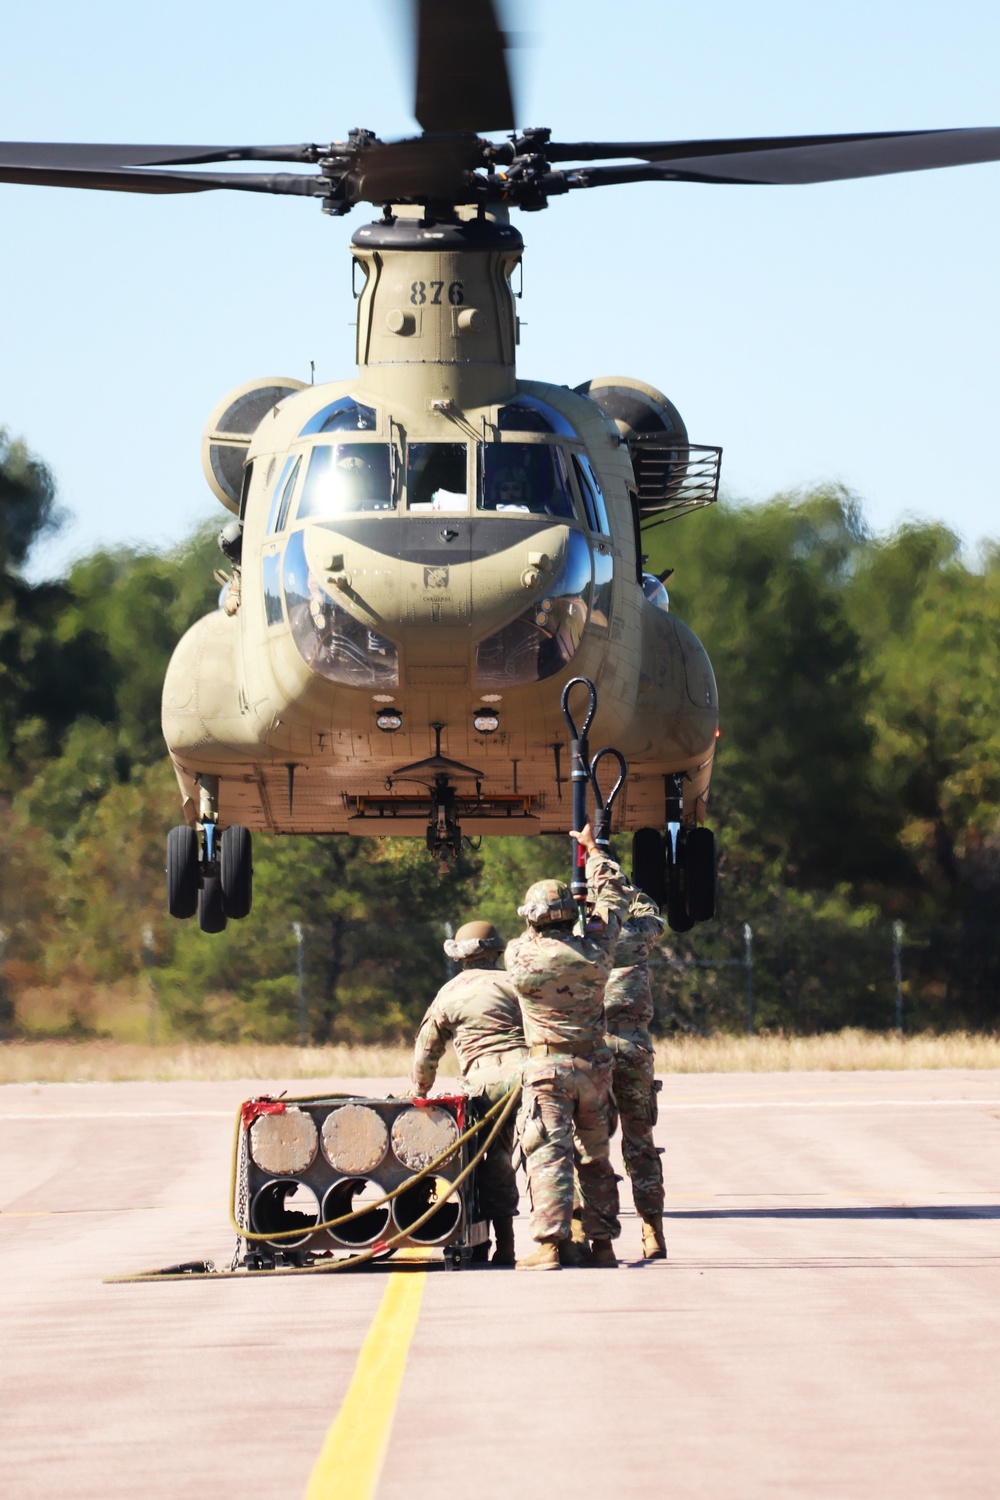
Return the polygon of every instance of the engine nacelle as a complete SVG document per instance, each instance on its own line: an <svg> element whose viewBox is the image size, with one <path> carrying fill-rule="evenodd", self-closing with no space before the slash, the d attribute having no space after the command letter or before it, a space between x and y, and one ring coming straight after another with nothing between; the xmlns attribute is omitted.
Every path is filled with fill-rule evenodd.
<svg viewBox="0 0 1000 1500"><path fill-rule="evenodd" d="M216 498L234 514L239 514L245 460L252 436L263 420L282 399L305 388L305 382L288 377L266 377L245 383L233 389L214 408L203 432L201 448L203 472Z"/></svg>
<svg viewBox="0 0 1000 1500"><path fill-rule="evenodd" d="M593 400L615 424L632 460L640 518L675 516L717 500L721 449L690 444L685 424L675 406L656 388L629 377L602 377L577 386L577 391Z"/></svg>
<svg viewBox="0 0 1000 1500"><path fill-rule="evenodd" d="M630 377L601 377L577 386L577 391L595 401L615 423L622 437L631 449L633 439L638 436L661 435L665 443L685 448L689 441L685 425L675 406L656 388Z"/></svg>

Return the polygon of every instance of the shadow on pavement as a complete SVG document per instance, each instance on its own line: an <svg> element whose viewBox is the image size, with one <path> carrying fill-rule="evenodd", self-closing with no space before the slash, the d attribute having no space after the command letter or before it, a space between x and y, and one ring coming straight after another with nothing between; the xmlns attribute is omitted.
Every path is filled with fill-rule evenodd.
<svg viewBox="0 0 1000 1500"><path fill-rule="evenodd" d="M1000 1219L1000 1205L883 1206L846 1207L794 1207L687 1210L665 1210L664 1218L681 1220L700 1219L779 1219L802 1220L870 1220L925 1219L933 1220Z"/></svg>

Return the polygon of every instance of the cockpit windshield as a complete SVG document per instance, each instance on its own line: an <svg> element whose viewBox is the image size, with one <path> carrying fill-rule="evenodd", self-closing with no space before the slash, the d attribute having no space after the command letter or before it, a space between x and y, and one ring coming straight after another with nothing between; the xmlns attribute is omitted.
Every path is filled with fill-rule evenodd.
<svg viewBox="0 0 1000 1500"><path fill-rule="evenodd" d="M398 687L398 658L396 645L349 612L328 592L308 564L303 531L294 531L290 537L284 554L283 577L289 627L299 653L313 672L333 682L354 687ZM269 623L274 609L276 622L280 620L280 598L268 604ZM271 580L265 567L265 589Z"/></svg>
<svg viewBox="0 0 1000 1500"><path fill-rule="evenodd" d="M298 519L329 519L352 513L391 510L395 508L392 478L391 450L387 443L338 443L313 447L298 512Z"/></svg>
<svg viewBox="0 0 1000 1500"><path fill-rule="evenodd" d="M463 443L426 442L407 444L406 467L407 508L411 512L464 512L468 510L467 487L467 445Z"/></svg>
<svg viewBox="0 0 1000 1500"><path fill-rule="evenodd" d="M486 511L531 513L573 519L574 510L565 457L558 447L543 443L486 443L482 448L482 480L478 507Z"/></svg>

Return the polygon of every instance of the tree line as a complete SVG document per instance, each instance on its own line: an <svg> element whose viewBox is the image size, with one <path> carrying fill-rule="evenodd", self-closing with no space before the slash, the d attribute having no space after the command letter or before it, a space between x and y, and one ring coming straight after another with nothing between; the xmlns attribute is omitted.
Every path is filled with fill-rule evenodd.
<svg viewBox="0 0 1000 1500"><path fill-rule="evenodd" d="M720 684L722 727L710 814L720 843L720 912L716 921L665 941L653 967L660 1029L710 1030L743 1024L743 923L753 927L755 1008L759 1024L796 1031L894 1023L891 925L902 922L907 1022L915 1027L995 1029L1000 985L1000 746L997 709L1000 548L988 546L973 564L944 525L912 522L886 538L871 535L855 497L834 486L747 505L728 503L648 532L649 568L671 569L671 604L707 644ZM163 915L164 832L177 820L177 791L159 733L159 691L169 654L186 627L217 604L215 525L166 554L104 548L72 565L60 581L31 584L23 573L33 544L61 523L54 483L46 465L0 428L0 926L5 956L0 1022L31 1032L28 997L54 990L83 997L111 987L138 1002L151 965L165 1031L202 1038L294 1040L299 1030L296 922L303 928L308 1035L315 1041L382 1041L407 1036L446 971L443 927L482 914L511 935L518 901L531 879L562 872L567 858L559 840L488 839L442 878L417 840L255 837L255 914L212 939ZM85 1033L96 1024L82 1002L55 1027Z"/></svg>

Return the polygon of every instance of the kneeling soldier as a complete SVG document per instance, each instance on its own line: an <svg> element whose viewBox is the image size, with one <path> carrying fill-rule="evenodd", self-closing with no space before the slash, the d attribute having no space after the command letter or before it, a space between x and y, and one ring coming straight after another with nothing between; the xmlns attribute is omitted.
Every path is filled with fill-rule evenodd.
<svg viewBox="0 0 1000 1500"><path fill-rule="evenodd" d="M619 1235L617 1180L609 1157L610 1094L610 1055L605 1044L604 992L612 967L621 923L635 892L616 862L597 848L589 827L574 835L587 853L588 903L592 904L596 929L581 937L572 931L576 910L568 887L551 879L531 885L519 912L526 920L526 932L507 946L505 963L520 1002L529 1050L517 1136L525 1163L532 1209L532 1232L539 1249L517 1266L530 1270L559 1270L562 1264L580 1264L570 1237L574 1192L574 1155L583 1199L583 1229L593 1242L591 1264L612 1267L618 1264L611 1241Z"/></svg>
<svg viewBox="0 0 1000 1500"><path fill-rule="evenodd" d="M465 924L444 946L447 956L460 964L463 971L441 988L423 1018L416 1040L412 1070L413 1091L423 1097L434 1084L439 1062L449 1041L453 1041L463 1081L471 1095L481 1095L496 1104L518 1081L527 1054L516 990L503 973L495 970L505 943L492 924L476 921ZM484 1217L492 1220L496 1243L493 1263L505 1266L515 1265L513 1218L517 1211L518 1193L512 1158L515 1119L512 1112L478 1167L479 1202Z"/></svg>

